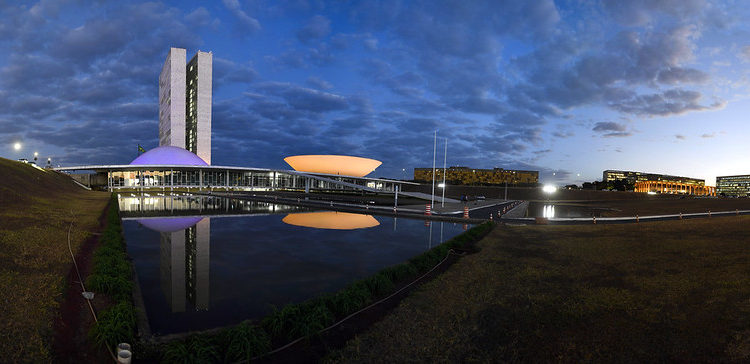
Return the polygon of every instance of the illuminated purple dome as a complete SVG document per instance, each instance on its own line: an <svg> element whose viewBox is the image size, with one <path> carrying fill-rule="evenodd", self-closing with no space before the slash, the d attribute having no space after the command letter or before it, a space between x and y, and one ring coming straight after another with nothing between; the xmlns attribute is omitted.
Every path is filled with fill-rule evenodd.
<svg viewBox="0 0 750 364"><path fill-rule="evenodd" d="M169 217L165 218L160 218L138 219L137 221L144 226L152 230L160 232L175 232L186 229L195 225L203 219L203 217Z"/></svg>
<svg viewBox="0 0 750 364"><path fill-rule="evenodd" d="M182 148L171 146L160 146L149 151L139 156L130 163L130 165L177 165L200 166L207 166L208 164L194 153Z"/></svg>

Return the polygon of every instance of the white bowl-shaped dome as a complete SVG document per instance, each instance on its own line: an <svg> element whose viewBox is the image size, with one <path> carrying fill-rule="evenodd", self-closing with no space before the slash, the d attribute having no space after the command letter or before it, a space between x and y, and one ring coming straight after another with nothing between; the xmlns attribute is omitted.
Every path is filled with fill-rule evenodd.
<svg viewBox="0 0 750 364"><path fill-rule="evenodd" d="M294 170L302 172L332 174L359 177L363 177L373 171L383 163L380 161L368 158L338 155L299 155L297 156L291 156L284 159Z"/></svg>
<svg viewBox="0 0 750 364"><path fill-rule="evenodd" d="M130 165L176 165L199 166L207 166L208 164L202 159L195 154L183 148L171 146L160 146L149 151L139 156L130 163Z"/></svg>

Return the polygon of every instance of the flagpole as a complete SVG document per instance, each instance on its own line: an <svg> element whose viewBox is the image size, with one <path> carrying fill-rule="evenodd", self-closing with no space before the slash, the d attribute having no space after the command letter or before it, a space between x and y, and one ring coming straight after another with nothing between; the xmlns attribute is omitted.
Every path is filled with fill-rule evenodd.
<svg viewBox="0 0 750 364"><path fill-rule="evenodd" d="M447 152L447 148L448 138L445 138L445 144L443 174L443 181L442 198L441 207L444 207L445 198L446 182L446 172Z"/></svg>
<svg viewBox="0 0 750 364"><path fill-rule="evenodd" d="M435 186L435 172L436 164L435 166L436 156L436 139L437 129L434 133L434 139L433 160L433 168L432 185L431 206L431 208L434 208Z"/></svg>

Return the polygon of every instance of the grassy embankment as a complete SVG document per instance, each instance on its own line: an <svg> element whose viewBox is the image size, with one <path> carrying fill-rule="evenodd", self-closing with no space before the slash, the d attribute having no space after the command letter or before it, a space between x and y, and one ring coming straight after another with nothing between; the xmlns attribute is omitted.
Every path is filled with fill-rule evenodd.
<svg viewBox="0 0 750 364"><path fill-rule="evenodd" d="M67 244L67 235L70 221L75 220L71 233L72 251L77 252L81 245L100 226L98 220L107 203L108 193L86 191L73 183L68 177L49 171L42 171L25 164L0 158L0 272L0 300L3 304L3 312L0 317L0 353L4 361L13 362L23 361L40 362L51 360L51 341L53 325L64 290L66 276L72 265Z"/></svg>
<svg viewBox="0 0 750 364"><path fill-rule="evenodd" d="M406 361L445 362L475 361L486 362L508 361L537 362L725 362L748 362L750 358L750 239L750 217L742 216L626 225L501 227L496 229L477 245L483 250L460 260L445 273L402 302L400 306L366 333L350 341L344 349L330 355L329 360L345 362L402 362Z"/></svg>
<svg viewBox="0 0 750 364"><path fill-rule="evenodd" d="M286 305L258 322L247 321L235 326L211 333L195 334L181 340L159 345L140 344L136 346L135 359L150 362L154 361L177 362L235 362L241 360L248 360L301 337L310 338L333 323L367 306L378 299L387 296L403 285L429 270L444 259L450 249L466 247L480 239L495 226L489 222L477 226L401 264L384 269L370 277L355 282L337 292L329 294L300 303Z"/></svg>

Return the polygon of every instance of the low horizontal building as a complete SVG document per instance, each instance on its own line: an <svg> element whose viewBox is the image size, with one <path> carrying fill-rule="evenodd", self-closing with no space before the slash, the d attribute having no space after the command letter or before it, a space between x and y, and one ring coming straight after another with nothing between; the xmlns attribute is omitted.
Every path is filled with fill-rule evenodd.
<svg viewBox="0 0 750 364"><path fill-rule="evenodd" d="M447 168L445 180L449 183L454 184L477 185L497 185L506 184L520 185L518 184L530 185L538 183L539 171L513 170L508 170L500 168L488 169L477 169L465 167L454 166ZM433 178L433 168L414 168L414 181L431 182ZM439 168L435 170L435 181L443 181L443 169Z"/></svg>
<svg viewBox="0 0 750 364"><path fill-rule="evenodd" d="M602 182L611 182L619 180L624 180L630 184L634 184L638 182L652 181L663 182L671 182L694 186L701 186L705 185L705 180L701 179L679 176L632 171L610 170L604 170Z"/></svg>
<svg viewBox="0 0 750 364"><path fill-rule="evenodd" d="M363 177L377 166L367 165L361 168L360 176L356 176L299 170L280 170L260 168L209 165L197 155L180 147L162 146L144 153L127 165L99 165L64 167L54 168L59 171L73 172L94 171L88 178L89 186L112 191L142 191L151 190L171 191L175 189L199 190L208 190L275 191L279 190L296 191L354 192L393 193L401 190L400 186L410 182L376 178ZM340 171L335 166L340 163L339 159L328 160L328 166L323 163L324 171ZM353 161L355 157L338 156L349 162ZM78 181L83 180L77 176Z"/></svg>
<svg viewBox="0 0 750 364"><path fill-rule="evenodd" d="M635 192L640 192L666 194L700 195L701 196L716 196L716 187L710 186L705 186L704 184L686 183L658 180L639 181L635 183Z"/></svg>
<svg viewBox="0 0 750 364"><path fill-rule="evenodd" d="M716 185L717 193L721 195L743 197L750 196L750 175L736 175L734 176L720 176L716 177Z"/></svg>

